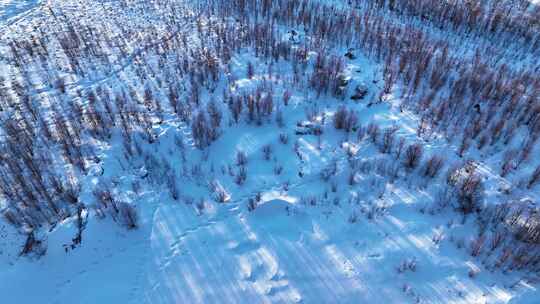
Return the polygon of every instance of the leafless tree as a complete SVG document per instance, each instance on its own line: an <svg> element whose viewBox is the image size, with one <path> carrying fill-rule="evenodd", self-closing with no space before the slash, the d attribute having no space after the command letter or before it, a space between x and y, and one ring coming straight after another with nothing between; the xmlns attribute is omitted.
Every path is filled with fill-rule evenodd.
<svg viewBox="0 0 540 304"><path fill-rule="evenodd" d="M423 155L423 147L419 144L410 144L405 151L405 158L404 163L406 167L410 169L414 169L417 167L421 160Z"/></svg>

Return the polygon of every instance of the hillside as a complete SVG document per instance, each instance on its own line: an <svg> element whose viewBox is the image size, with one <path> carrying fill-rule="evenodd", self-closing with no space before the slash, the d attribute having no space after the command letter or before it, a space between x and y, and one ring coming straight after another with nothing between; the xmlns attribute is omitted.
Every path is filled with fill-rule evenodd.
<svg viewBox="0 0 540 304"><path fill-rule="evenodd" d="M324 303L538 303L540 279L540 7L528 1L340 0L81 0L0 1L0 287L2 303Z"/></svg>

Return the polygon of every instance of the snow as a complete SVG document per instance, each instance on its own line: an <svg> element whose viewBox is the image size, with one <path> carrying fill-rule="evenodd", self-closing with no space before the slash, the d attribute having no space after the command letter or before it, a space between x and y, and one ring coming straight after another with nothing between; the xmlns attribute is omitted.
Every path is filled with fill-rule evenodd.
<svg viewBox="0 0 540 304"><path fill-rule="evenodd" d="M12 22L17 19L21 18L30 10L34 8L40 4L42 0L0 0L0 28L7 24Z"/></svg>
<svg viewBox="0 0 540 304"><path fill-rule="evenodd" d="M293 91L290 105L283 110L287 126L277 131L274 122L263 122L262 127L242 122L228 126L206 155L195 148L190 127L168 115L162 124L154 126L159 140L143 149L185 176L181 182L182 199L173 201L164 186L165 175L142 158L130 164L123 159L122 140L116 135L110 144L98 143L101 163L93 164L83 181L82 201L92 201L92 190L106 181L116 185L116 194L124 200L137 203L140 227L132 232L120 227L110 219L89 218L81 246L66 250L76 232L74 220L70 217L47 233L48 254L38 259L17 256L23 241L12 227L0 221L0 293L5 303L220 303L439 303L536 303L539 296L537 287L523 279L523 273L505 274L484 269L481 261L470 256L466 248L458 248L459 241L468 242L477 229L472 216L461 220L461 215L450 209L432 213L429 209L442 182L415 178L387 183L386 176L374 169L365 174L357 173L353 187L347 183L346 169L350 161L392 164L398 160L381 154L369 140L359 142L332 127L331 119L341 101L309 92ZM442 155L457 162L456 147L439 134L434 134L427 140L416 135L419 118L413 113L399 108L400 93L398 88L381 104L350 103L363 123L374 122L383 127L396 126L398 134L410 142L423 142L428 155ZM235 91L252 90L269 78L275 80L274 96L277 101L290 83L291 67L283 62L274 67L274 75L268 75L268 64L247 50L233 57L229 69ZM354 88L357 84L368 85L370 100L381 90L382 64L358 53L358 59L347 61L346 74ZM482 157L473 149L468 155L478 160L479 171L486 179L486 202L501 195L500 187L510 182L494 172L501 156ZM314 107L325 112L325 140L320 146L314 136L295 136L293 127L297 121L305 120L306 112ZM113 73L72 83L74 87L85 88L98 83L113 83L130 74L133 62L131 57L114 68ZM237 151L245 151L248 157L248 178L244 186L237 186L227 174L225 167L233 162ZM38 1L23 2L0 0L0 16L5 25L38 5ZM215 202L205 180L213 180L230 193L226 203ZM335 192L321 178L321 171L336 161ZM205 178L199 178L183 166L181 153L186 155L188 165L201 164ZM272 160L262 160L262 148L272 143ZM255 75L251 80L245 76L248 61L255 65ZM288 133L290 140L288 144L280 144L277 137L280 132ZM247 200L261 197L253 211L247 210ZM175 141L178 134L186 145L180 154ZM413 263L417 267L398 271L402 263ZM283 173L277 176L273 170L276 164L283 165ZM300 161L293 152L295 138L298 142ZM347 146L352 148L354 156L350 157L345 153ZM471 269L479 272L474 278L469 275ZM135 190L134 182L141 182L140 188ZM309 60L313 61L316 54L310 54ZM185 31L194 30L185 24ZM204 92L204 99L212 94Z"/></svg>
<svg viewBox="0 0 540 304"><path fill-rule="evenodd" d="M336 207L330 198L312 206L300 203L302 195L320 193L326 186L319 180L318 169L332 158L330 151L317 149L312 138L301 138L300 145L310 167L303 179L298 178L293 168L294 159L282 149L276 149L276 157L286 164L284 176L277 178L292 181L288 192L281 190L269 164L261 159L260 148L268 142L277 142L277 134L270 132L271 126L256 128L244 126L229 129L216 143L207 164L231 161L237 149L248 151L250 178L245 186L233 192L231 201L224 204L209 202L202 215L195 213L193 205L172 201L164 191L147 186L138 197L141 222L139 230L128 232L108 220L91 220L84 234L83 245L66 253L61 245L69 243L75 231L72 223L66 222L49 235L47 255L36 261L12 256L3 263L5 267L0 273L0 293L19 303L61 303L68 299L76 299L77 303L232 303L244 302L265 303L330 303L367 303L372 301L409 303L418 299L426 303L505 303L517 296L524 300L536 293L536 287L519 285L510 290L507 286L518 278L482 271L475 279L467 277L470 269L482 267L463 250L459 250L448 240L452 234L467 236L473 228L472 220L462 224L449 224L449 219L457 215L449 213L435 215L421 214L418 210L430 197L399 183L391 187L386 197L390 205L386 215L370 220L364 213L369 206L369 193L360 194L361 203L351 203L344 200ZM367 108L358 106L363 119L372 118L389 125L407 121L399 111L386 105ZM137 171L123 171L114 157L115 147L105 148L104 160L105 176L120 178L119 182L126 185L141 174ZM173 132L163 131L158 149L163 156L171 149ZM261 201L251 213L245 207L245 200L253 195L252 191L261 192ZM415 258L417 262L417 270L399 273L396 269L402 261ZM339 181L339 193L330 196L345 196L349 190L344 179ZM439 245L433 243L432 238L437 229L443 232L445 240ZM292 122L294 115L302 116L304 111L300 107L286 118ZM197 188L186 182L184 190L193 195ZM374 152L366 145L358 151L366 156ZM353 211L358 215L357 223L348 222ZM134 193L126 187L123 195L133 197ZM198 152L190 149L189 155L196 160ZM28 286L37 286L35 292L28 293Z"/></svg>

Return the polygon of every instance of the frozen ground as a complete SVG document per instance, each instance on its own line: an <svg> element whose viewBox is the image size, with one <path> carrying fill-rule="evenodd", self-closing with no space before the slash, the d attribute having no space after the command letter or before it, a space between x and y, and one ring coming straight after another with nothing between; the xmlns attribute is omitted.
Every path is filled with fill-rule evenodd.
<svg viewBox="0 0 540 304"><path fill-rule="evenodd" d="M18 256L23 240L12 227L0 221L0 294L3 303L354 303L539 303L540 296L536 285L529 283L527 273L515 272L508 274L484 268L482 260L471 257L466 246L477 229L473 216L464 218L452 209L430 212L440 180L402 179L387 184L385 174L374 168L368 173L355 175L355 186L348 183L348 162L371 161L376 164L398 162L393 157L382 155L368 139L359 142L331 126L339 100L293 90L290 104L284 110L285 127L278 130L272 121L257 127L244 122L228 126L206 155L193 147L193 136L189 128L168 115L162 124L152 126L158 137L155 143L144 148L148 155L155 155L183 177L180 183L181 200L173 200L161 180L166 178L161 169L154 173L145 158L129 164L123 157L122 143L118 135L109 144L100 142L98 151L101 162L92 165L87 175L82 177L82 201L92 201L92 190L105 181L115 185L118 197L137 204L141 226L132 232L120 227L109 218L102 220L91 218L84 233L82 245L73 249L68 248L76 231L74 219L67 219L46 234L48 248L46 256L36 259ZM457 160L456 148L436 133L427 141L418 137L415 129L420 119L412 113L399 108L399 92L387 95L387 102L370 106L363 103L351 103L363 123L374 122L383 127L396 126L398 134L410 142L424 142L427 155L444 154L449 160ZM274 66L274 76L268 74L269 66L248 50L232 57L229 73L235 91L248 90L277 75L274 96L278 100L292 74L290 65L283 63ZM358 53L356 59L347 61L345 70L352 84L368 84L370 94L380 91L382 82L382 66ZM487 200L499 198L508 181L494 173L500 157L482 157L472 148L469 156L475 158L486 181ZM329 117L322 124L325 134L322 144L312 135L295 135L294 124L305 119L307 112L315 108ZM133 65L130 59L117 64L112 73L75 81L72 87L84 89L97 82L106 83L127 79ZM237 186L230 177L227 166L235 162L235 152L242 150L248 155L248 178L244 186ZM9 22L37 5L37 1L21 2L0 0L1 22ZM230 197L224 204L214 201L205 180L218 181L229 193ZM321 171L334 163L338 166L332 186L321 180ZM259 194L258 208L249 212L246 202ZM271 160L264 160L262 150L269 143L273 148ZM253 62L255 69L252 79L246 77L247 62ZM201 164L201 174L185 169L186 165ZM279 143L279 133L287 133L290 139L286 144ZM277 163L284 167L282 174L274 174ZM175 141L178 134L182 135L183 149ZM187 25L181 31L196 31ZM139 46L134 43L133 54Z"/></svg>

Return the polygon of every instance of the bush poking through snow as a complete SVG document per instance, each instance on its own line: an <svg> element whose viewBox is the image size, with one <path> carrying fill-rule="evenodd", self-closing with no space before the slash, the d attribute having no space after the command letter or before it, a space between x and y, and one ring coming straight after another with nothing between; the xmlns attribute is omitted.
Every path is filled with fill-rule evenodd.
<svg viewBox="0 0 540 304"><path fill-rule="evenodd" d="M406 168L411 169L411 170L416 168L420 162L422 158L423 154L423 147L419 144L413 144L409 146L408 146L406 150L405 151L405 158L404 163Z"/></svg>
<svg viewBox="0 0 540 304"><path fill-rule="evenodd" d="M337 164L337 160L333 160L322 170L321 171L321 178L326 182L330 180L330 178L336 175L338 170Z"/></svg>
<svg viewBox="0 0 540 304"><path fill-rule="evenodd" d="M234 180L237 185L239 185L239 186L244 184L247 178L247 169L243 166L239 168L238 172L235 176L235 178Z"/></svg>
<svg viewBox="0 0 540 304"><path fill-rule="evenodd" d="M528 182L527 188L531 188L535 185L539 183L540 183L540 165L538 165L531 175L531 176Z"/></svg>
<svg viewBox="0 0 540 304"><path fill-rule="evenodd" d="M247 154L243 151L239 150L236 154L236 165L241 166L246 166L248 162Z"/></svg>
<svg viewBox="0 0 540 304"><path fill-rule="evenodd" d="M506 234L498 230L494 232L493 232L491 236L490 246L490 250L493 251L499 247L505 240L506 236Z"/></svg>
<svg viewBox="0 0 540 304"><path fill-rule="evenodd" d="M27 235L27 237L24 245L19 255L22 256L29 256L34 255L39 258L45 254L47 250L47 246L45 241L37 238L34 231L32 229Z"/></svg>
<svg viewBox="0 0 540 304"><path fill-rule="evenodd" d="M476 268L471 268L468 273L469 278L473 279L474 278L480 273L480 270Z"/></svg>
<svg viewBox="0 0 540 304"><path fill-rule="evenodd" d="M432 237L432 240L435 245L439 245L444 238L444 233L440 231L436 231Z"/></svg>
<svg viewBox="0 0 540 304"><path fill-rule="evenodd" d="M210 183L210 188L213 194L215 200L220 203L224 203L228 201L230 199L230 195L226 189L216 180L215 180ZM243 168L245 167L240 167Z"/></svg>
<svg viewBox="0 0 540 304"><path fill-rule="evenodd" d="M439 156L435 155L431 157L430 157L426 163L423 172L424 176L432 178L434 178L438 175L444 164L444 159Z"/></svg>
<svg viewBox="0 0 540 304"><path fill-rule="evenodd" d="M372 143L376 144L377 143L380 132L380 127L376 124L372 122L367 127L367 131L366 131Z"/></svg>
<svg viewBox="0 0 540 304"><path fill-rule="evenodd" d="M131 204L123 202L119 202L121 203L118 203L118 208L120 217L119 218L120 223L129 229L136 229L138 226L138 214L135 206Z"/></svg>
<svg viewBox="0 0 540 304"><path fill-rule="evenodd" d="M173 173L169 173L167 177L167 187L171 196L175 201L178 200L179 196L179 191L178 189L176 175Z"/></svg>
<svg viewBox="0 0 540 304"><path fill-rule="evenodd" d="M482 252L485 244L486 239L485 235L480 235L472 240L470 244L470 252L471 256L475 257L479 256Z"/></svg>
<svg viewBox="0 0 540 304"><path fill-rule="evenodd" d="M199 111L199 112L195 117L192 124L191 128L194 140L196 145L199 149L203 149L209 146L214 139L213 132L208 121L207 115L203 111Z"/></svg>
<svg viewBox="0 0 540 304"><path fill-rule="evenodd" d="M279 135L279 139L280 143L284 144L284 145L288 144L288 139L289 141L288 135L285 133L280 133Z"/></svg>
<svg viewBox="0 0 540 304"><path fill-rule="evenodd" d="M459 209L465 214L471 213L471 212L479 210L483 197L483 193L484 189L481 177L475 173L472 173L465 178L457 184Z"/></svg>
<svg viewBox="0 0 540 304"><path fill-rule="evenodd" d="M348 218L348 222L352 224L357 222L359 218L358 215L354 210L349 216Z"/></svg>
<svg viewBox="0 0 540 304"><path fill-rule="evenodd" d="M277 175L281 175L281 174L283 171L283 166L279 164L275 164L274 169L274 174Z"/></svg>
<svg viewBox="0 0 540 304"><path fill-rule="evenodd" d="M248 79L253 79L255 71L254 72L254 67L252 63L250 62L248 62L247 67L247 75Z"/></svg>
<svg viewBox="0 0 540 304"><path fill-rule="evenodd" d="M334 115L334 119L333 120L335 128L339 130L343 130L347 132L356 131L358 126L358 116L356 112L352 110L348 110L345 106L340 106Z"/></svg>
<svg viewBox="0 0 540 304"><path fill-rule="evenodd" d="M77 233L75 237L72 239L73 245L72 243L72 248L77 245L81 244L82 240L82 234L85 228L86 228L88 217L88 213L85 208L84 205L80 205L79 207L78 205L76 224L77 229Z"/></svg>
<svg viewBox="0 0 540 304"><path fill-rule="evenodd" d="M288 106L291 96L292 98L292 94L289 90L285 90L283 94L282 100L283 98L283 104L286 106Z"/></svg>
<svg viewBox="0 0 540 304"><path fill-rule="evenodd" d="M197 203L195 207L197 207L196 208L197 213L199 216L203 214L204 210L205 210L206 204L205 200L202 197Z"/></svg>
<svg viewBox="0 0 540 304"><path fill-rule="evenodd" d="M279 128L283 128L285 126L285 122L283 114L284 113L280 110L276 110L275 119L276 123Z"/></svg>
<svg viewBox="0 0 540 304"><path fill-rule="evenodd" d="M255 210L257 206L257 202L252 198L248 199L248 201L247 208L249 212L251 212Z"/></svg>
<svg viewBox="0 0 540 304"><path fill-rule="evenodd" d="M404 260L401 262L397 268L397 272L400 273L405 273L406 271L410 271L415 272L417 268L417 262L416 258L412 257L414 258Z"/></svg>
<svg viewBox="0 0 540 304"><path fill-rule="evenodd" d="M389 127L389 128L384 129L382 142L380 148L381 152L387 154L387 153L391 153L394 145L395 139L395 135L398 129L395 127Z"/></svg>
<svg viewBox="0 0 540 304"><path fill-rule="evenodd" d="M271 159L272 151L272 146L268 144L268 145L263 146L262 151L264 160L268 160L267 161Z"/></svg>

